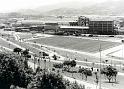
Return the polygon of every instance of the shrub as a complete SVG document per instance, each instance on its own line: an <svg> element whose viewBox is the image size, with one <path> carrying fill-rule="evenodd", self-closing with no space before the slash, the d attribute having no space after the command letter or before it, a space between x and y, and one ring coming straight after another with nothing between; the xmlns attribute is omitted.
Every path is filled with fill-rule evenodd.
<svg viewBox="0 0 124 89"><path fill-rule="evenodd" d="M90 69L86 69L87 73L87 76L92 76L92 71Z"/></svg>
<svg viewBox="0 0 124 89"><path fill-rule="evenodd" d="M85 88L84 84L83 86L77 83L78 82L72 82L74 83L70 83L69 87L66 89L85 89Z"/></svg>
<svg viewBox="0 0 124 89"><path fill-rule="evenodd" d="M78 72L81 73L82 73L88 76L92 76L92 71L90 69L86 68L80 68Z"/></svg>
<svg viewBox="0 0 124 89"><path fill-rule="evenodd" d="M63 68L63 64L61 63L57 63L52 65L54 66L52 67L59 68Z"/></svg>
<svg viewBox="0 0 124 89"><path fill-rule="evenodd" d="M54 60L57 60L57 56L55 55L53 55Z"/></svg>
<svg viewBox="0 0 124 89"><path fill-rule="evenodd" d="M91 35L90 33L89 37L93 37L92 33Z"/></svg>
<svg viewBox="0 0 124 89"><path fill-rule="evenodd" d="M43 56L48 56L50 55L44 52L42 52L43 54Z"/></svg>

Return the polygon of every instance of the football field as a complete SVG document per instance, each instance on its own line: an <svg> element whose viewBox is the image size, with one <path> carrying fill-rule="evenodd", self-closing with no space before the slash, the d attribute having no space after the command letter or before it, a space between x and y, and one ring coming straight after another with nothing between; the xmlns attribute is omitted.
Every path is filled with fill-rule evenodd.
<svg viewBox="0 0 124 89"><path fill-rule="evenodd" d="M42 45L47 45L57 47L68 49L70 49L80 51L86 52L95 53L99 51L100 46L101 44L101 49L104 50L120 45L120 43L114 42L105 41L95 40L87 39L72 37L58 36L54 36L52 37L41 38L32 40L29 41L39 43Z"/></svg>

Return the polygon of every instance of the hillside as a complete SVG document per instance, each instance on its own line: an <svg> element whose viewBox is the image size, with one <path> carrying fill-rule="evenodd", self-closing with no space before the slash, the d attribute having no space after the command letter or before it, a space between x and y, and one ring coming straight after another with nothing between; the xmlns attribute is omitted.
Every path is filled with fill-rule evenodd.
<svg viewBox="0 0 124 89"><path fill-rule="evenodd" d="M66 7L68 8L58 8L44 13L47 15L47 14L54 15L83 15L81 14L88 15L124 15L124 11L123 13L124 9L124 4L123 6L124 1L112 1L114 2L109 1L107 2L97 4L91 5L90 5L78 8L76 7L72 8Z"/></svg>
<svg viewBox="0 0 124 89"><path fill-rule="evenodd" d="M17 13L13 15L15 15L18 17L18 15L27 15L31 16L29 15L34 16L50 16L48 15L55 16L63 15L68 16L73 16L88 15L110 15L108 16L118 15L123 16L124 14L124 4L123 6L124 1L119 0L119 1L114 0L110 0L105 2L99 3L94 3L78 2L80 1L74 2L59 3L57 4L44 6L38 7L34 9L23 9L19 10L16 12L13 13ZM12 13L11 13L7 16L10 16L11 18Z"/></svg>

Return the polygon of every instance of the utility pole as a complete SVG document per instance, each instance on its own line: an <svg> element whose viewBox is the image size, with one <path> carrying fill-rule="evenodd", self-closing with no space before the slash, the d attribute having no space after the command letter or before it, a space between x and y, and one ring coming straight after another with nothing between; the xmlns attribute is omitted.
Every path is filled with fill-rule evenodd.
<svg viewBox="0 0 124 89"><path fill-rule="evenodd" d="M34 71L36 67L35 68L36 58L36 53L34 56Z"/></svg>
<svg viewBox="0 0 124 89"><path fill-rule="evenodd" d="M100 63L99 76L99 89L101 89L101 50L102 52L101 47L101 43L100 46L99 50L100 54Z"/></svg>

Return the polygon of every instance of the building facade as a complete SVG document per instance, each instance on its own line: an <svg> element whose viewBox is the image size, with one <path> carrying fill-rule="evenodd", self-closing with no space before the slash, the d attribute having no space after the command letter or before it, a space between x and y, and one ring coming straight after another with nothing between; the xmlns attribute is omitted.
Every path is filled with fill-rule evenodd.
<svg viewBox="0 0 124 89"><path fill-rule="evenodd" d="M79 17L78 18L78 26L89 26L89 18L85 17L86 16L81 16Z"/></svg>
<svg viewBox="0 0 124 89"><path fill-rule="evenodd" d="M88 33L92 34L96 34L107 35L112 35L116 34L116 31L114 29L114 21L104 20L92 20L90 21L89 22L89 29Z"/></svg>

